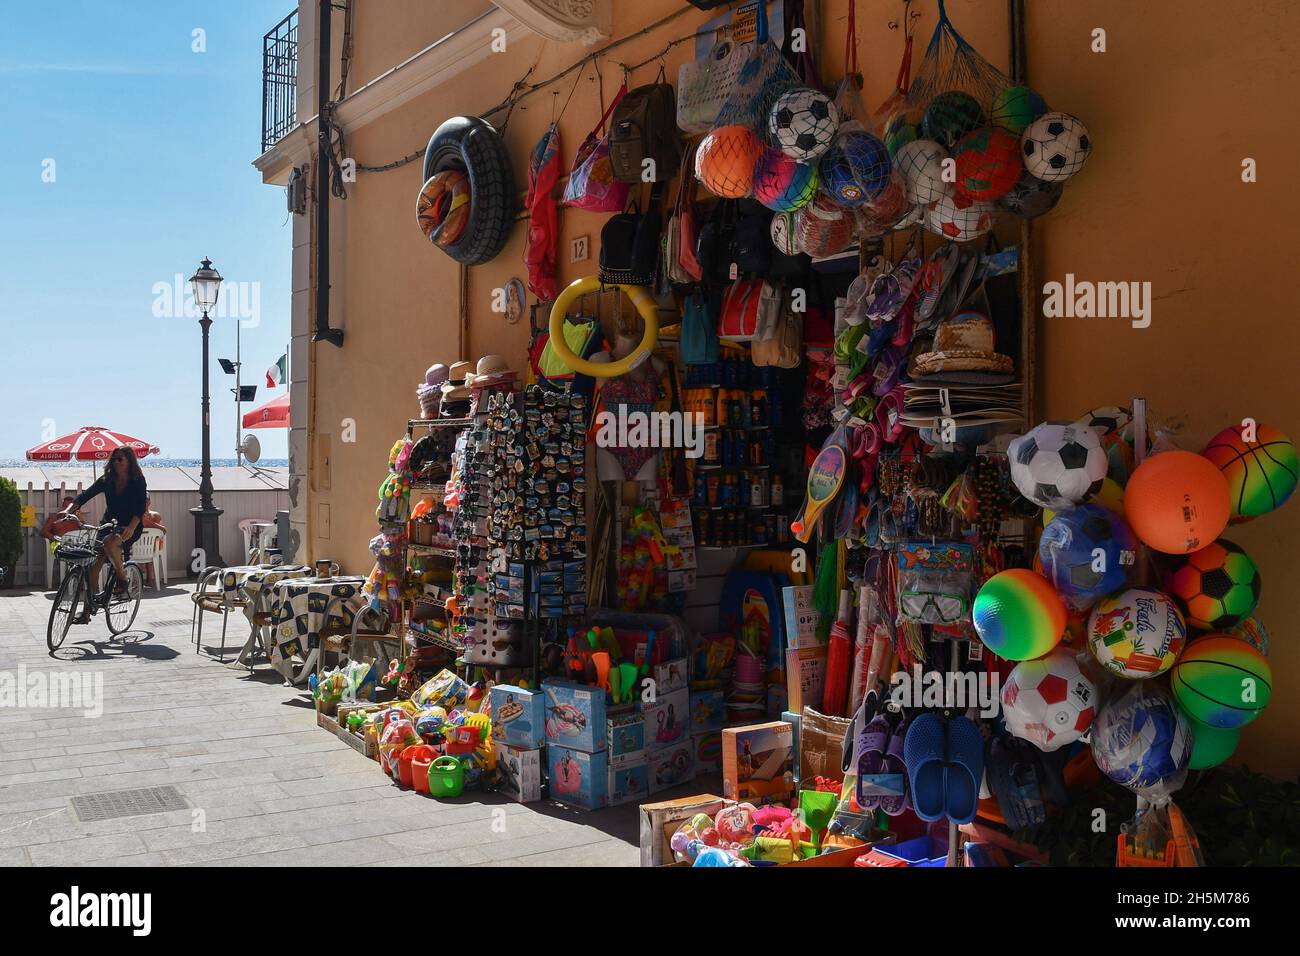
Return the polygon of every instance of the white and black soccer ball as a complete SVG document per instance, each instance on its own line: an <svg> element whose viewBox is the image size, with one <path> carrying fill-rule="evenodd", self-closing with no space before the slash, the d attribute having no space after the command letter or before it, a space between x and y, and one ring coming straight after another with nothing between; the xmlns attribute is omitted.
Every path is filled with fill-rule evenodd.
<svg viewBox="0 0 1300 956"><path fill-rule="evenodd" d="M1108 406L1091 410L1086 415L1079 419L1078 423L1090 428L1097 433L1098 437L1103 438L1114 433L1122 433L1132 421L1132 415L1128 409L1114 406Z"/></svg>
<svg viewBox="0 0 1300 956"><path fill-rule="evenodd" d="M1057 510L1069 509L1087 500L1099 491L1107 474L1108 460L1100 439L1093 429L1079 423L1045 422L1012 441L1008 449L1010 473L1013 482L1024 497L1041 507Z"/></svg>
<svg viewBox="0 0 1300 956"><path fill-rule="evenodd" d="M802 87L787 91L777 99L768 116L768 131L770 141L787 155L801 163L809 163L824 153L833 142L839 123L838 111L830 97L814 89Z"/></svg>
<svg viewBox="0 0 1300 956"><path fill-rule="evenodd" d="M1026 170L1035 177L1046 182L1054 182L1066 180L1080 171L1092 150L1091 140L1086 127L1078 118L1064 112L1049 112L1034 120L1024 131L1021 138L1022 156Z"/></svg>

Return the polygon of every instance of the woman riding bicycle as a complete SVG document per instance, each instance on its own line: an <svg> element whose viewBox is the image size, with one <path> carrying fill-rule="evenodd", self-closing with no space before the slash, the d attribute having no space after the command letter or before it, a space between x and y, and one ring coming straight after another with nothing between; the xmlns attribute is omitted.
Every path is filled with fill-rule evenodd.
<svg viewBox="0 0 1300 956"><path fill-rule="evenodd" d="M144 530L143 519L147 509L148 493L145 479L133 450L127 447L119 447L113 451L100 478L84 491L63 511L70 515L102 493L105 498L104 522L116 521L118 528L116 532L102 531L104 551L116 572L115 586L121 590L126 580L124 561L129 558L130 548ZM97 581L103 558L92 565L90 581Z"/></svg>

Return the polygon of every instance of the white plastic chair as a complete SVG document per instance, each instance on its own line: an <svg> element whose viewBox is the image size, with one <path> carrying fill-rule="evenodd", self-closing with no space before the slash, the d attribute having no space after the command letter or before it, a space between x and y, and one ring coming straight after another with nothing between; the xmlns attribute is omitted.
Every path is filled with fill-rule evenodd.
<svg viewBox="0 0 1300 956"><path fill-rule="evenodd" d="M244 550L244 562L260 563L254 559L260 556L261 551L270 546L269 539L274 535L275 525L274 521L269 519L251 518L238 521L238 526L243 536ZM253 552L259 552L256 556Z"/></svg>
<svg viewBox="0 0 1300 956"><path fill-rule="evenodd" d="M154 590L160 590L167 583L163 553L164 532L156 528L143 529L140 536L131 547L131 563L143 567L152 565L153 572Z"/></svg>

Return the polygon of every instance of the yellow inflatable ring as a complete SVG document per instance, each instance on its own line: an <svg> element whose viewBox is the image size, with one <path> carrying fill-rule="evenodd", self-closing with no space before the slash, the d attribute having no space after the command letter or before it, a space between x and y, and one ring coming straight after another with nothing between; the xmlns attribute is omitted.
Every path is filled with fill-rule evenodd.
<svg viewBox="0 0 1300 956"><path fill-rule="evenodd" d="M598 378L615 377L626 373L648 358L658 341L658 306L645 287L629 285L602 285L598 277L590 276L575 280L561 291L553 306L549 323L550 345L561 362L576 372ZM619 288L625 293L644 320L645 332L637 347L626 357L605 363L597 363L579 357L569 348L563 333L563 323L570 305L580 296L601 290L603 288Z"/></svg>

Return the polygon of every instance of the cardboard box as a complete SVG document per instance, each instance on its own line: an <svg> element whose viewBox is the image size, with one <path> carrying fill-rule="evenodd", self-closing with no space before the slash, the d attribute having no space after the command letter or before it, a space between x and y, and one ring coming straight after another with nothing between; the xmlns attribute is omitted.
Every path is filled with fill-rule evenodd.
<svg viewBox="0 0 1300 956"><path fill-rule="evenodd" d="M318 726L332 733L359 753L370 759L378 760L378 735L375 727L369 724L365 725L361 733L351 732L345 727L348 714L359 710L365 713L370 713L391 708L394 704L390 703L362 703L338 704L337 717L318 711L317 718Z"/></svg>
<svg viewBox="0 0 1300 956"><path fill-rule="evenodd" d="M689 691L689 702L691 718L689 731L693 734L709 731L720 731L725 721L726 711L725 692L719 688L714 689L696 690Z"/></svg>
<svg viewBox="0 0 1300 956"><path fill-rule="evenodd" d="M794 754L792 728L785 720L724 729L722 733L723 779L723 795L730 799L750 802L756 805L789 802L794 789L793 758Z"/></svg>
<svg viewBox="0 0 1300 956"><path fill-rule="evenodd" d="M686 688L688 680L688 663L686 658L675 658L654 666L654 675L656 695L662 697L670 693Z"/></svg>
<svg viewBox="0 0 1300 956"><path fill-rule="evenodd" d="M666 801L642 804L639 809L639 830L640 862L642 866L659 866L672 863L673 857L668 841L679 824L698 813L704 813L713 816L727 804L723 797L712 794L702 794Z"/></svg>
<svg viewBox="0 0 1300 956"><path fill-rule="evenodd" d="M545 680L542 687L545 697L545 730L548 743L585 752L603 751L606 746L606 695L602 689L570 681L558 680Z"/></svg>
<svg viewBox="0 0 1300 956"><path fill-rule="evenodd" d="M502 744L496 744L497 766L500 776L500 793L522 803L534 802L542 799L542 750L521 748Z"/></svg>
<svg viewBox="0 0 1300 956"><path fill-rule="evenodd" d="M782 589L782 601L785 617L785 629L788 648L801 648L818 644L816 633L820 618L820 614L813 605L812 598L813 587L809 585L787 586Z"/></svg>
<svg viewBox="0 0 1300 956"><path fill-rule="evenodd" d="M643 704L642 708L645 724L645 742L647 748L662 748L687 740L690 730L690 692L684 687L670 693L658 692L653 702Z"/></svg>
<svg viewBox="0 0 1300 956"><path fill-rule="evenodd" d="M722 768L722 738L721 731L706 731L699 733L693 734L692 739L694 747L696 771L697 776L704 773L720 772Z"/></svg>
<svg viewBox="0 0 1300 956"><path fill-rule="evenodd" d="M850 724L850 719L825 715L806 706L801 713L797 763L799 779L810 779L819 776L838 781L843 781L842 745Z"/></svg>
<svg viewBox="0 0 1300 956"><path fill-rule="evenodd" d="M646 757L648 772L648 790L652 794L682 785L694 779L696 773L694 740L688 737L679 743L667 747L648 750Z"/></svg>
<svg viewBox="0 0 1300 956"><path fill-rule="evenodd" d="M607 756L603 750L590 753L566 747L552 745L548 747L550 797L567 805L590 810L599 809L608 805L608 791L609 781Z"/></svg>
<svg viewBox="0 0 1300 956"><path fill-rule="evenodd" d="M822 706L828 651L827 645L814 644L805 647L787 648L785 661L787 702L786 710L801 712L805 706L818 707Z"/></svg>
<svg viewBox="0 0 1300 956"><path fill-rule="evenodd" d="M612 806L629 802L636 802L644 798L648 793L648 770L643 753L641 763L618 766L610 766L608 773L608 804Z"/></svg>
<svg viewBox="0 0 1300 956"><path fill-rule="evenodd" d="M611 768L645 764L646 755L645 744L645 722L641 714L634 711L628 713L612 715L607 719L606 748Z"/></svg>
<svg viewBox="0 0 1300 956"><path fill-rule="evenodd" d="M546 742L544 693L511 685L494 685L489 692L492 721L492 737L496 741L524 749L538 749Z"/></svg>

